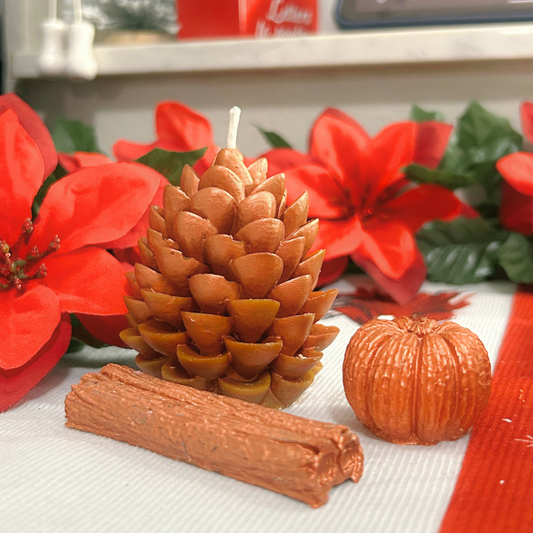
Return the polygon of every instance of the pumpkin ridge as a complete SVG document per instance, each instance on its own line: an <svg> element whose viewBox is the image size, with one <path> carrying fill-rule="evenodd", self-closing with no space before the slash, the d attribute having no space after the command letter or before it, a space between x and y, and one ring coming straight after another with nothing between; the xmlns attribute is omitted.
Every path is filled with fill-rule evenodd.
<svg viewBox="0 0 533 533"><path fill-rule="evenodd" d="M420 336L413 332L409 332L404 335L414 335L417 339L417 353L415 357L415 366L413 374L413 391L412 406L411 429L410 441L413 436L417 440L418 432L418 411L417 407L418 397L418 390L420 382L420 360L423 355L422 352L422 344Z"/></svg>
<svg viewBox="0 0 533 533"><path fill-rule="evenodd" d="M371 371L368 376L374 376L376 367L379 361L377 360L383 355L381 352L382 348L393 339L395 335L391 332L389 335L384 335L373 347L370 360L371 364L369 367ZM372 382L368 377L365 381L365 409L368 414L373 425L376 426L373 411L369 400L372 396Z"/></svg>
<svg viewBox="0 0 533 533"><path fill-rule="evenodd" d="M458 355L457 355L455 347L451 341L444 335L439 335L444 341L448 347L453 363L453 367L455 376L455 383L457 388L460 383L460 379L459 370L460 364ZM453 413L449 420L456 420L459 408L459 402L457 399L457 393L456 395ZM450 434L449 430L454 428L448 428L445 435L446 440L459 438L452 435L454 434Z"/></svg>

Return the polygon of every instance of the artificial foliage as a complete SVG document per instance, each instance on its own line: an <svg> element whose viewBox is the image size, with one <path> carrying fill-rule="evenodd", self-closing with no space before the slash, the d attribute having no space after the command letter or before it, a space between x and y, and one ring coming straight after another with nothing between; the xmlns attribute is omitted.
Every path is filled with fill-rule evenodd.
<svg viewBox="0 0 533 533"><path fill-rule="evenodd" d="M307 189L310 197L310 216L320 220L320 229L316 246L327 249L321 281L325 283L338 278L346 269L350 259L373 277L376 282L398 302L406 302L415 295L426 276L425 266L413 235L429 220L454 218L461 212L461 203L453 193L439 185L429 184L411 185L406 179L404 168L414 161L433 161L433 155L441 149L441 139L449 133L449 128L432 123L419 125L412 120L389 125L371 138L358 123L346 114L336 109L329 109L320 115L312 127L309 144L309 153L305 154L292 149L278 148L264 154L273 170L286 174L289 202ZM421 150L428 137L431 141L431 150Z"/></svg>
<svg viewBox="0 0 533 533"><path fill-rule="evenodd" d="M17 401L51 370L68 348L71 338L71 314L76 314L82 323L87 315L95 329L111 339L119 334L109 329L124 320L125 269L117 259L105 249L108 242L120 239L132 229L149 206L159 186L159 174L145 166L126 163L112 163L96 168L86 168L57 179L46 191L37 216L32 219L32 205L50 171L57 166L58 156L53 147L52 139L36 113L14 95L0 96L0 177L0 193L9 209L3 210L0 223L0 333L4 339L0 360L0 411L5 409Z"/></svg>
<svg viewBox="0 0 533 533"><path fill-rule="evenodd" d="M443 115L437 111L426 111L416 105L412 107L410 119L419 126L412 161L401 169L404 174L404 192L415 184L437 186L454 192L463 201L457 217L433 217L440 220L428 220L416 233L417 248L422 255L429 280L460 285L494 279L506 279L519 283L533 283L533 154L526 152L533 142L533 103L524 102L520 109L524 136L513 128L507 118L496 116L477 102L471 101L455 126L445 123ZM286 141L278 134L263 132L266 140L274 147L271 158L280 159L278 170L284 166L290 170L294 165L294 158L286 156ZM376 273L367 265L361 265L378 283L384 272L382 268ZM349 268L345 264L334 272L333 277ZM384 285L381 278L382 287L392 295L391 287ZM352 153L352 158L357 159L359 155Z"/></svg>
<svg viewBox="0 0 533 533"><path fill-rule="evenodd" d="M115 158L119 161L133 161L137 160L156 148L173 152L187 152L207 148L205 152L193 166L196 171L202 173L208 168L218 150L214 142L212 127L208 119L187 106L178 102L161 102L156 106L155 115L155 127L157 139L153 143L143 144L121 139L114 143L113 150Z"/></svg>
<svg viewBox="0 0 533 533"><path fill-rule="evenodd" d="M530 237L533 233L533 155L521 152L525 145L523 136L512 127L507 119L491 113L476 102L471 102L458 121L444 156L436 169L413 165L407 168L406 175L410 180L420 183L435 183L454 191L466 198L474 212L467 212L468 217L445 223L430 223L417 234L418 244L428 268L428 280L457 284L473 283L491 279L507 278L518 283L533 283L533 243ZM526 102L520 107L524 132L531 143L531 104Z"/></svg>

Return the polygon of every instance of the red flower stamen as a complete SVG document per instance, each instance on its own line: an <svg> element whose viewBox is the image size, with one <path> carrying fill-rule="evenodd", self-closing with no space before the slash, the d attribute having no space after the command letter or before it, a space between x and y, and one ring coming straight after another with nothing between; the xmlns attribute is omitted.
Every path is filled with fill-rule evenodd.
<svg viewBox="0 0 533 533"><path fill-rule="evenodd" d="M17 241L10 247L6 241L0 241L0 290L6 291L13 288L19 292L24 292L26 285L29 281L44 278L47 274L47 270L45 264L41 263L33 272L28 271L34 269L35 264L59 249L60 245L59 237L55 236L43 253L40 253L37 247L33 247L27 254L26 257L21 257L20 250L22 243L28 245L34 230L34 226L30 219L26 219L23 224Z"/></svg>

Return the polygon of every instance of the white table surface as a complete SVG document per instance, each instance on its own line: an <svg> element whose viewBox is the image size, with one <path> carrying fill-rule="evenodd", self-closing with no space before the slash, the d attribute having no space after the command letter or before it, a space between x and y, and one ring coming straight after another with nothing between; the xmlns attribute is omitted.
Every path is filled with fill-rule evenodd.
<svg viewBox="0 0 533 533"><path fill-rule="evenodd" d="M277 533L356 531L360 533L437 533L454 487L468 442L468 436L454 442L444 442L432 447L400 446L383 441L372 435L357 421L343 394L341 369L345 347L358 326L344 315L334 314L321 322L340 326L342 332L324 354L324 370L318 374L315 382L287 412L346 425L359 434L365 455L364 477L356 485L350 481L331 489L329 503L315 510L298 501L119 442L64 427L64 399L72 384L78 383L83 374L97 371L110 361L134 366L134 351L116 348L89 349L65 356L57 367L18 404L0 415L0 533L58 532L219 532L224 533L245 531ZM476 332L485 344L494 366L510 310L514 285L507 282L456 288L472 295L471 305L456 311L454 320ZM427 283L423 291L446 290L451 287ZM351 288L352 282L345 280L337 285L344 290Z"/></svg>

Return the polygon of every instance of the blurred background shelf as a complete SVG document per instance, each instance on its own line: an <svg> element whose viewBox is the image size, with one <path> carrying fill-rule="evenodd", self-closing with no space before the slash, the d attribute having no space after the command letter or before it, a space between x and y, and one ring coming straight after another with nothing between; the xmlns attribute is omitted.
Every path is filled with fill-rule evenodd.
<svg viewBox="0 0 533 533"><path fill-rule="evenodd" d="M242 152L251 157L262 153L269 148L255 126L279 133L298 150L306 151L310 127L325 107L335 107L349 114L373 135L390 122L407 120L412 103L429 110L440 110L449 122L454 122L463 112L469 100L476 99L492 112L509 118L516 128L520 130L519 107L522 100L533 100L533 26L531 22L346 31L336 29L332 13L338 0L319 0L320 18L319 33L309 37L262 40L241 39L204 41L171 41L158 44L130 45L96 45L99 74L92 82L77 82L64 78L42 79L38 67L38 57L42 42L41 23L48 14L45 0L5 0L4 32L6 48L5 89L15 90L41 114L50 127L60 115L82 120L96 127L101 148L111 155L114 141L123 137L138 142L154 141L154 109L159 101L180 101L205 115L212 122L215 144L224 145L227 131L228 109L238 104L243 110L238 142Z"/></svg>
<svg viewBox="0 0 533 533"><path fill-rule="evenodd" d="M262 40L248 39L206 41L188 41L143 45L109 46L96 46L96 54L99 66L99 76L178 73L279 70L393 65L521 60L533 60L533 23L512 23L412 29L369 30L339 34L321 35L298 38L282 38ZM32 50L13 52L10 73L13 79L39 78L38 52Z"/></svg>

